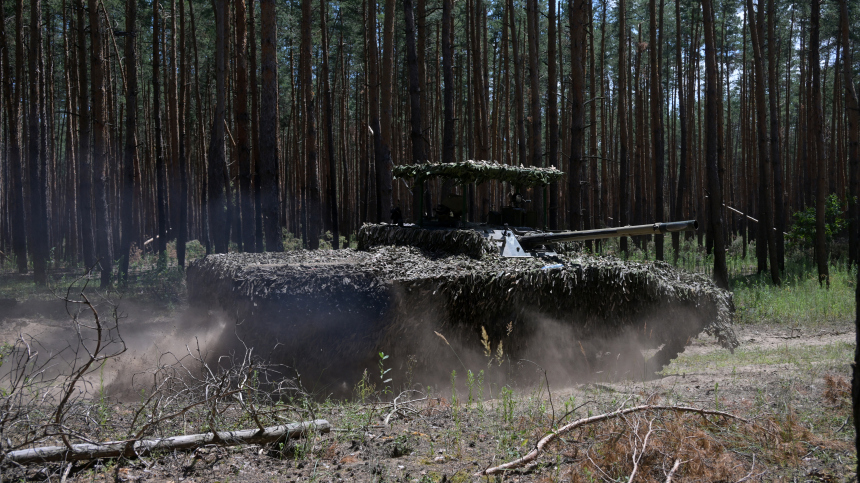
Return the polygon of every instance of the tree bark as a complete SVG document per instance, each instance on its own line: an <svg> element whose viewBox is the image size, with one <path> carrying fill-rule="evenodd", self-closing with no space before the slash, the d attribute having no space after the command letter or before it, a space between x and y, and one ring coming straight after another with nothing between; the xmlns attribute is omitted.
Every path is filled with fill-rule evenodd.
<svg viewBox="0 0 860 483"><path fill-rule="evenodd" d="M710 0L702 0L704 21L706 80L706 163L709 197L709 217L711 236L714 242L714 280L717 285L725 289L729 288L722 214L723 201L718 159L719 140L718 135L718 101L716 50L714 28L714 11Z"/></svg>
<svg viewBox="0 0 860 483"><path fill-rule="evenodd" d="M263 216L263 228L265 240L265 250L270 251L283 251L279 222L280 213L279 194L280 186L278 172L279 155L278 129L277 60L276 53L277 31L276 12L274 0L260 0L262 89L260 104L260 159L261 205Z"/></svg>
<svg viewBox="0 0 860 483"><path fill-rule="evenodd" d="M516 10L514 6L513 0L508 0L508 17L510 21L511 42L513 46L513 53L515 70L514 74L515 94L516 124L516 132L518 144L518 159L519 165L524 165L528 164L524 117L525 113L524 103L522 58L519 52L519 41L517 36L516 23Z"/></svg>
<svg viewBox="0 0 860 483"><path fill-rule="evenodd" d="M444 87L444 114L442 148L442 163L453 163L455 159L454 122L454 90L453 59L453 0L442 0L442 26L441 30L443 83Z"/></svg>
<svg viewBox="0 0 860 483"><path fill-rule="evenodd" d="M46 207L47 184L46 173L46 147L43 143L40 128L44 128L42 114L42 100L39 90L39 85L42 73L40 57L42 49L42 27L41 0L31 0L30 21L29 90L28 143L30 202L30 227L31 239L29 244L33 261L34 281L38 286L47 284L48 230Z"/></svg>
<svg viewBox="0 0 860 483"><path fill-rule="evenodd" d="M2 50L3 74L3 92L6 111L7 127L9 191L8 198L9 202L12 248L16 258L17 269L20 274L26 274L28 270L27 261L26 230L20 228L25 226L25 217L22 157L18 123L20 94L22 84L20 62L16 64L15 82L10 71L10 56L5 31L5 22L0 22L0 50ZM20 59L23 52L22 21L23 0L17 0L15 6L16 42L16 58Z"/></svg>
<svg viewBox="0 0 860 483"><path fill-rule="evenodd" d="M558 145L559 141L558 110L558 93L556 67L557 62L556 33L556 0L549 0L547 39L548 47L547 78L547 107L548 151L547 166L558 167ZM559 195L559 187L557 182L550 183L549 216L548 225L550 229L558 229L559 219L558 205ZM585 39L584 31L580 36ZM584 63L584 52L583 50L582 62Z"/></svg>
<svg viewBox="0 0 860 483"><path fill-rule="evenodd" d="M817 167L816 214L815 252L820 284L830 287L828 260L828 253L826 239L826 222L825 215L827 192L827 165L824 153L824 135L823 130L824 120L821 95L821 73L819 49L820 41L820 0L810 0L811 11L810 20L810 40L809 59L811 71L812 83L811 88L812 92L810 110L811 125L810 130L814 138L814 147L811 153L815 158Z"/></svg>
<svg viewBox="0 0 860 483"><path fill-rule="evenodd" d="M208 189L209 225L215 253L224 253L228 251L230 227L228 220L227 194L225 190L225 182L227 178L227 171L224 142L225 138L225 105L226 89L225 68L226 18L227 0L214 0L215 14L216 43L215 48L216 82L216 100L209 146Z"/></svg>
<svg viewBox="0 0 860 483"><path fill-rule="evenodd" d="M409 95L410 101L410 137L412 152L412 163L421 163L427 160L424 137L422 131L422 116L421 75L416 47L415 17L413 4L413 0L403 0L406 34L406 60L408 68ZM413 187L412 205L413 217L416 222L422 217L420 211L422 192L417 191L424 186L416 183Z"/></svg>
<svg viewBox="0 0 860 483"><path fill-rule="evenodd" d="M120 256L120 280L124 282L128 279L129 260L131 243L134 236L133 210L135 174L134 163L136 151L137 109L137 58L136 49L137 31L136 27L137 7L137 0L126 0L125 47L126 76L127 80L126 91L126 129L123 162L121 221L122 226Z"/></svg>
<svg viewBox="0 0 860 483"><path fill-rule="evenodd" d="M255 222L253 196L251 190L252 176L251 172L250 117L248 105L247 25L245 0L235 0L235 50L236 86L233 103L236 129L236 148L239 179L238 185L239 191L238 200L241 217L241 240L242 250L249 252L255 251Z"/></svg>
<svg viewBox="0 0 860 483"><path fill-rule="evenodd" d="M189 81L189 65L187 53L185 30L185 0L179 0L180 32L180 52L181 58L179 67L180 71L178 75L180 76L179 88L178 125L179 157L178 161L179 177L179 197L178 201L179 219L176 246L178 267L185 268L186 244L188 237L188 197L189 185L188 180L187 143L186 139L187 129L186 124L190 118Z"/></svg>
<svg viewBox="0 0 860 483"><path fill-rule="evenodd" d="M318 249L322 229L321 210L320 181L317 160L318 156L314 89L312 85L311 66L311 14L312 4L311 0L302 0L300 67L302 90L304 94L306 131L305 148L307 154L305 170L308 187L305 218L307 219L307 232L308 248L312 250Z"/></svg>
<svg viewBox="0 0 860 483"><path fill-rule="evenodd" d="M626 0L618 0L618 47L619 51L618 60L618 115L619 149L619 226L625 226L629 224L629 175L627 113L627 38L626 15ZM629 255L628 250L628 237L621 237L619 242L621 251L625 257Z"/></svg>
<svg viewBox="0 0 860 483"><path fill-rule="evenodd" d="M97 0L89 0L89 11L91 42L92 102L93 140L93 162L94 194L96 221L96 256L101 269L101 287L105 289L110 283L113 256L112 258L107 193L107 173L106 159L108 155L107 122L105 104L105 84L103 35L101 17L99 13Z"/></svg>
<svg viewBox="0 0 860 483"><path fill-rule="evenodd" d="M771 160L773 175L774 220L776 253L779 268L784 271L785 263L784 231L786 231L785 208L785 200L783 184L783 174L780 145L780 119L778 107L778 93L776 79L776 61L778 57L775 32L776 14L775 0L768 0L768 22L767 26L768 48L768 81L770 121L770 140Z"/></svg>
<svg viewBox="0 0 860 483"><path fill-rule="evenodd" d="M328 196L330 222L332 237L332 249L339 250L340 236L338 213L337 194L338 188L336 152L335 148L333 130L334 121L333 117L332 92L330 81L328 52L329 48L328 32L327 28L328 4L325 0L320 0L320 5L322 48L322 56L321 75L323 79L325 123L328 164L328 172L329 180L327 198Z"/></svg>
<svg viewBox="0 0 860 483"><path fill-rule="evenodd" d="M570 106L572 118L571 125L571 140L569 157L568 180L568 202L571 224L570 228L574 230L582 229L581 194L580 173L581 173L584 132L584 115L583 94L585 89L584 78L584 63L586 30L586 3L582 0L574 0L569 3L569 19L571 34L570 52L571 56L571 93Z"/></svg>
<svg viewBox="0 0 860 483"><path fill-rule="evenodd" d="M650 108L653 149L654 180L655 184L655 217L654 222L666 222L664 212L664 152L662 102L662 86L660 76L660 60L657 36L657 23L656 0L649 0L650 27L649 32L650 54L650 79L651 85ZM655 234L655 260L664 260L664 236L660 234ZM662 38L662 22L660 28Z"/></svg>
<svg viewBox="0 0 860 483"><path fill-rule="evenodd" d="M394 49L394 25L396 5L396 0L386 0L384 13L381 76L379 83L381 137L375 161L376 174L377 214L377 222L384 222L390 219L392 207L392 163L392 122L393 116L392 93Z"/></svg>

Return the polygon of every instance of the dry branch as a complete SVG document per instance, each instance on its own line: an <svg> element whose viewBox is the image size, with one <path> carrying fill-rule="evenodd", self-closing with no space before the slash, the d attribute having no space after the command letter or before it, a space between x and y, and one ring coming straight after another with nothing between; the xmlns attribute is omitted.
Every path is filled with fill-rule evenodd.
<svg viewBox="0 0 860 483"><path fill-rule="evenodd" d="M215 444L225 446L231 446L245 444L268 444L284 439L298 438L315 431L326 433L332 428L327 420L315 420L278 426L267 427L262 431L255 429L186 435L157 439L141 440L129 445L129 441L116 441L97 444L73 444L70 450L64 446L53 446L34 448L9 452L5 456L4 461L22 464L46 462L88 460L106 458L143 456L154 451L166 451L194 449L201 446Z"/></svg>
<svg viewBox="0 0 860 483"><path fill-rule="evenodd" d="M533 450L526 455L516 460L494 467L488 468L475 474L475 476L490 475L521 467L535 460L543 451L545 447L563 435L579 427L632 413L645 411L658 410L681 412L690 412L705 415L719 416L738 420L750 424L749 420L725 412L692 407L678 406L648 405L641 405L576 420L548 434L538 442Z"/></svg>

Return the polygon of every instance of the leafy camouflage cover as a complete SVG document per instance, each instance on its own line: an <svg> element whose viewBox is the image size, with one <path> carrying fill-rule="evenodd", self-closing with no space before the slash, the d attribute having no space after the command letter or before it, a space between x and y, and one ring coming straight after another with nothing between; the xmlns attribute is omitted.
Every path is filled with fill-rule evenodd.
<svg viewBox="0 0 860 483"><path fill-rule="evenodd" d="M392 171L394 178L410 178L418 180L430 177L437 176L447 179L453 179L460 183L482 183L489 180L496 180L508 182L525 187L536 186L544 186L561 179L564 173L554 167L544 168L507 165L489 161L469 161L450 163L431 163L394 166Z"/></svg>

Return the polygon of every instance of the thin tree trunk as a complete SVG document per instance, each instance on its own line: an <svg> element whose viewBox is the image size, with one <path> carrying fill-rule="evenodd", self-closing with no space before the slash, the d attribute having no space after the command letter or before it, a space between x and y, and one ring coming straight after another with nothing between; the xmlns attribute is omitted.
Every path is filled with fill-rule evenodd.
<svg viewBox="0 0 860 483"><path fill-rule="evenodd" d="M776 253L779 268L784 270L785 262L784 234L786 230L785 211L785 198L784 194L782 160L780 146L780 127L778 103L778 93L776 79L776 62L777 58L775 29L776 17L775 0L768 0L768 23L767 27L768 45L768 81L770 120L770 139L771 161L773 174L774 226L776 231L775 235Z"/></svg>
<svg viewBox="0 0 860 483"><path fill-rule="evenodd" d="M441 30L443 83L444 87L444 114L442 148L442 163L453 163L455 159L454 120L454 90L453 59L453 0L442 0L442 25ZM371 12L375 12L375 8L371 8ZM372 75L374 67L370 67ZM375 38L375 33L370 34Z"/></svg>
<svg viewBox="0 0 860 483"><path fill-rule="evenodd" d="M9 220L11 235L12 248L16 258L18 272L25 275L28 271L27 260L24 196L22 158L18 124L20 91L23 85L21 78L21 62L17 62L14 84L10 68L10 56L5 31L5 21L0 21L0 50L2 50L3 74L3 92L6 111L5 115L7 128L9 191L8 195L10 216ZM16 59L20 59L23 52L23 43L21 19L21 13L23 9L23 0L18 0L15 5L16 43Z"/></svg>
<svg viewBox="0 0 860 483"><path fill-rule="evenodd" d="M137 107L137 73L136 34L137 0L126 0L125 48L126 76L127 80L126 91L126 132L123 156L123 166L121 220L122 226L120 256L120 280L124 282L128 279L129 260L131 243L134 236L134 230L133 216L135 171L134 166L136 151Z"/></svg>
<svg viewBox="0 0 860 483"><path fill-rule="evenodd" d="M188 193L189 189L186 138L187 128L186 124L190 118L189 81L189 70L185 31L185 0L179 0L180 32L180 51L181 59L179 67L180 71L179 93L178 127L179 155L178 165L179 173L179 197L178 201L179 221L176 246L177 254L177 262L180 267L185 267L186 245L188 234Z"/></svg>
<svg viewBox="0 0 860 483"><path fill-rule="evenodd" d="M519 52L519 41L517 36L516 23L516 10L514 6L513 0L508 0L508 17L510 21L511 42L513 46L513 51L515 70L514 74L515 86L516 131L518 146L518 165L524 165L528 164L527 157L527 149L525 131L525 122L524 118L525 112L524 103L523 80L523 72L522 59Z"/></svg>
<svg viewBox="0 0 860 483"><path fill-rule="evenodd" d="M406 58L408 69L408 74L410 105L410 136L412 152L412 163L420 163L426 161L424 138L422 131L422 115L421 74L416 46L413 0L403 0L406 34L406 43L407 47ZM420 219L420 201L423 193L418 191L423 185L415 184L413 188L412 205L413 217L416 222Z"/></svg>
<svg viewBox="0 0 860 483"><path fill-rule="evenodd" d="M84 16L85 10L83 0L77 0L76 4L77 10L77 31L76 36L78 51L77 57L78 63L78 79L80 140L79 179L79 205L81 223L80 224L80 244L82 248L84 263L87 269L94 267L95 261L93 228L92 227L92 171L90 162L91 148L91 124L88 87L88 72L86 60L86 43Z"/></svg>
<svg viewBox="0 0 860 483"><path fill-rule="evenodd" d="M571 224L570 228L574 230L582 229L581 192L580 177L582 162L582 155L584 132L584 115L583 94L585 89L584 80L584 65L586 30L586 3L582 0L573 0L569 5L569 19L571 34L570 60L571 64L571 92L570 109L572 114L571 131L570 157L568 173L568 202Z"/></svg>
<svg viewBox="0 0 860 483"><path fill-rule="evenodd" d="M702 0L704 23L706 74L706 157L710 215L709 219L711 236L714 242L714 279L716 284L722 288L729 289L729 282L726 261L722 211L723 200L718 158L719 141L718 134L718 97L716 50L714 30L714 11L710 0Z"/></svg>
<svg viewBox="0 0 860 483"><path fill-rule="evenodd" d="M627 39L626 14L626 0L618 0L618 7L618 112L619 150L619 222L621 227L629 224L629 178L628 171L629 167L628 152L627 105ZM628 257L628 242L627 237L620 237L620 250Z"/></svg>
<svg viewBox="0 0 860 483"><path fill-rule="evenodd" d="M824 118L822 109L821 88L821 74L819 50L820 34L820 0L810 0L811 9L810 22L810 42L809 59L812 77L812 96L810 108L810 117L812 121L810 129L814 139L814 149L811 154L816 160L817 169L816 214L816 236L815 240L817 265L820 284L830 287L828 260L828 253L826 241L826 226L825 213L827 193L827 165L824 153L824 137L823 130Z"/></svg>
<svg viewBox="0 0 860 483"><path fill-rule="evenodd" d="M329 46L327 24L328 9L326 0L320 0L321 29L322 45L322 59L321 74L323 79L325 123L329 180L327 196L328 196L330 223L332 235L332 248L336 250L340 248L340 235L337 198L338 186L336 152L335 148L333 130L334 121L333 117L332 94L329 76L329 60L328 56Z"/></svg>
<svg viewBox="0 0 860 483"><path fill-rule="evenodd" d="M264 252L263 219L262 212L260 148L259 125L259 97L257 77L257 55L255 9L253 1L249 10L249 35L248 41L250 48L249 62L250 78L251 114L251 130L252 160L254 168L253 177L254 227L255 252Z"/></svg>
<svg viewBox="0 0 860 483"><path fill-rule="evenodd" d="M389 219L392 207L392 176L391 171L392 161L391 136L393 115L392 111L392 77L394 54L394 25L396 4L396 0L386 0L384 13L381 76L378 86L380 101L380 120L381 136L375 160L376 175L377 213L377 221L382 222Z"/></svg>
<svg viewBox="0 0 860 483"><path fill-rule="evenodd" d="M771 167L768 161L768 141L766 127L767 112L765 108L764 72L759 31L756 25L755 13L753 9L752 0L747 0L747 11L749 18L749 24L754 54L756 113L757 117L756 122L758 144L760 187L760 217L757 232L757 244L766 242L769 256L771 277L775 285L781 285L773 228L771 204L772 194Z"/></svg>
<svg viewBox="0 0 860 483"><path fill-rule="evenodd" d="M852 75L852 57L849 42L849 26L847 0L840 0L840 34L843 52L843 83L845 87L845 105L847 121L849 180L849 194L850 200L848 204L849 218L849 260L856 264L858 260L858 228L860 228L860 222L857 197L860 196L860 109ZM855 390L860 394L860 386L855 386ZM855 399L855 411L858 411ZM855 412L855 418L859 415ZM860 421L854 423L860 424Z"/></svg>
<svg viewBox="0 0 860 483"><path fill-rule="evenodd" d="M652 139L653 139L655 194L655 217L654 222L664 222L664 152L662 102L662 86L660 76L660 50L657 38L657 23L656 0L649 0L650 28L649 32L650 52L650 66L651 94L650 98ZM655 260L664 260L664 238L662 234L655 234ZM659 27L662 35L663 26L661 22Z"/></svg>
<svg viewBox="0 0 860 483"><path fill-rule="evenodd" d="M556 67L557 62L556 31L556 0L549 0L547 39L548 46L547 87L548 156L547 166L558 167L558 146L559 142L558 109L558 95ZM549 215L548 225L550 229L557 229L559 224L558 202L559 198L559 187L557 182L553 182L550 186ZM582 34L578 34L584 43L586 26L582 25ZM581 61L584 65L584 49ZM584 88L584 74L582 87Z"/></svg>
<svg viewBox="0 0 860 483"><path fill-rule="evenodd" d="M306 131L305 148L307 154L306 163L306 178L308 185L306 208L308 249L318 249L322 230L320 186L320 181L317 160L318 156L314 89L312 85L311 68L311 0L302 0L302 7L300 65L302 90L304 94Z"/></svg>
<svg viewBox="0 0 860 483"><path fill-rule="evenodd" d="M539 0L527 0L527 28L529 55L530 112L531 122L531 135L530 139L531 155L531 166L538 167L543 166L543 150L541 132L541 111L539 73ZM535 209L539 226L545 226L544 209L545 205L544 200L545 188L540 187L534 190L532 203Z"/></svg>
<svg viewBox="0 0 860 483"><path fill-rule="evenodd" d="M37 285L47 284L48 230L46 215L45 200L47 191L45 147L42 143L40 127L44 127L42 121L42 99L40 98L39 85L42 70L39 58L42 49L41 0L32 0L30 15L29 95L28 104L28 150L30 198L30 228L31 238L29 245L33 262L34 280Z"/></svg>

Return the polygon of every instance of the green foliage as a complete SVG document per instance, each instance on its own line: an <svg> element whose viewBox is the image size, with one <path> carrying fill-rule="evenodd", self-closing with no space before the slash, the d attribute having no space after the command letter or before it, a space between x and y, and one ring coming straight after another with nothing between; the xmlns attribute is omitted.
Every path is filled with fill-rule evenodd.
<svg viewBox="0 0 860 483"><path fill-rule="evenodd" d="M810 206L805 209L794 213L794 224L786 239L789 244L801 248L810 248L814 245L816 228L816 217L815 206ZM834 235L842 231L847 225L842 203L835 194L831 194L826 200L825 213L825 228L827 243L831 243Z"/></svg>
<svg viewBox="0 0 860 483"><path fill-rule="evenodd" d="M386 378L387 374L391 371L391 368L385 368L384 361L390 357L382 352L379 352L379 359L378 364L382 388L381 390L383 394L390 394L392 391L391 387L387 384L393 380L390 377Z"/></svg>

